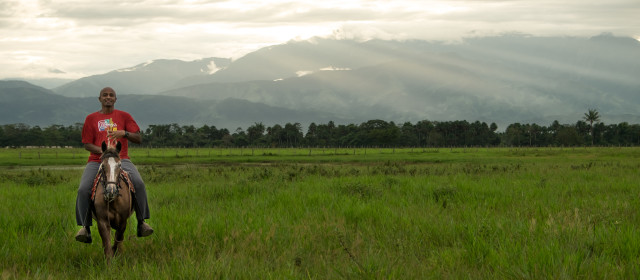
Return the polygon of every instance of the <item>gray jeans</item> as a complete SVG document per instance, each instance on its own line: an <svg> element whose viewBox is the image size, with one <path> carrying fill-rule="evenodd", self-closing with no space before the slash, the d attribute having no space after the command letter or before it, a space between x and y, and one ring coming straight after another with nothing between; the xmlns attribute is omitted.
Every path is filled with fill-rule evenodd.
<svg viewBox="0 0 640 280"><path fill-rule="evenodd" d="M90 212L91 202L91 188L92 190L94 180L99 169L100 163L94 162L89 162L86 166L80 181L76 203L76 221L79 226L92 226L92 213ZM121 162L121 168L129 173L129 176L134 186L135 192L134 208L136 213L136 217L139 222L144 220L150 218L145 185L135 165L129 159L123 159Z"/></svg>

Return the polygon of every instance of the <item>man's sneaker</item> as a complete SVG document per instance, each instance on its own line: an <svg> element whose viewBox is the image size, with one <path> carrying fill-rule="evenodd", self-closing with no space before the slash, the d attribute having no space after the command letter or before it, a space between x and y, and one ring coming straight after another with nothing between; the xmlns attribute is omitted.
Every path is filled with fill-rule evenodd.
<svg viewBox="0 0 640 280"><path fill-rule="evenodd" d="M137 228L137 236L140 237L145 237L151 235L154 231L147 223L143 222L139 224Z"/></svg>
<svg viewBox="0 0 640 280"><path fill-rule="evenodd" d="M92 243L92 240L90 232L86 227L82 227L78 232L75 237L76 241L82 242L83 243Z"/></svg>

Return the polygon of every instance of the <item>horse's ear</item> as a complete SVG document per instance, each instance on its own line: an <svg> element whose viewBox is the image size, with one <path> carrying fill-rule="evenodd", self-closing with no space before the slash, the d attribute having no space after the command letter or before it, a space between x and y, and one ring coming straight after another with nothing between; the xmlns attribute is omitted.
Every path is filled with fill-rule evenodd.
<svg viewBox="0 0 640 280"><path fill-rule="evenodd" d="M107 145L103 140L101 147L103 154L104 152L105 150L106 152L107 146Z"/></svg>
<svg viewBox="0 0 640 280"><path fill-rule="evenodd" d="M121 146L122 146L121 142L117 141L116 148L118 152L118 154L121 150Z"/></svg>

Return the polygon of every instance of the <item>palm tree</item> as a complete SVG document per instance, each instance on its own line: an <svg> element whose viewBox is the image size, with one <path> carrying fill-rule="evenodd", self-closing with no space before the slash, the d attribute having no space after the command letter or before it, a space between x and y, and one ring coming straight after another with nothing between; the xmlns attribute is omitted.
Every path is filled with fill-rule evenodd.
<svg viewBox="0 0 640 280"><path fill-rule="evenodd" d="M590 130L592 146L593 146L594 142L593 125L594 122L599 122L600 118L600 116L597 110L595 109L588 109L588 112L584 114L584 115L583 119L588 122L590 123Z"/></svg>

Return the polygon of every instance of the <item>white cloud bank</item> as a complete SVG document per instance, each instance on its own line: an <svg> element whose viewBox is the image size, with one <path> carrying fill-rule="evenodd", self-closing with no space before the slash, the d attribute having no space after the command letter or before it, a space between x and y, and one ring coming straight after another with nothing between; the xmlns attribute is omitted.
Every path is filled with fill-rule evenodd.
<svg viewBox="0 0 640 280"><path fill-rule="evenodd" d="M77 78L123 68L145 61L161 58L191 60L207 57L239 57L258 48L297 39L305 39L315 36L332 36L338 38L365 40L373 38L390 39L420 39L456 41L463 37L493 35L509 32L520 32L534 35L591 36L606 32L640 39L640 3L636 0L612 0L606 1L584 0L553 1L547 0L483 0L471 1L439 0L281 1L232 0L228 1L129 0L113 1L0 0L0 78L21 77L31 78L44 77Z"/></svg>

